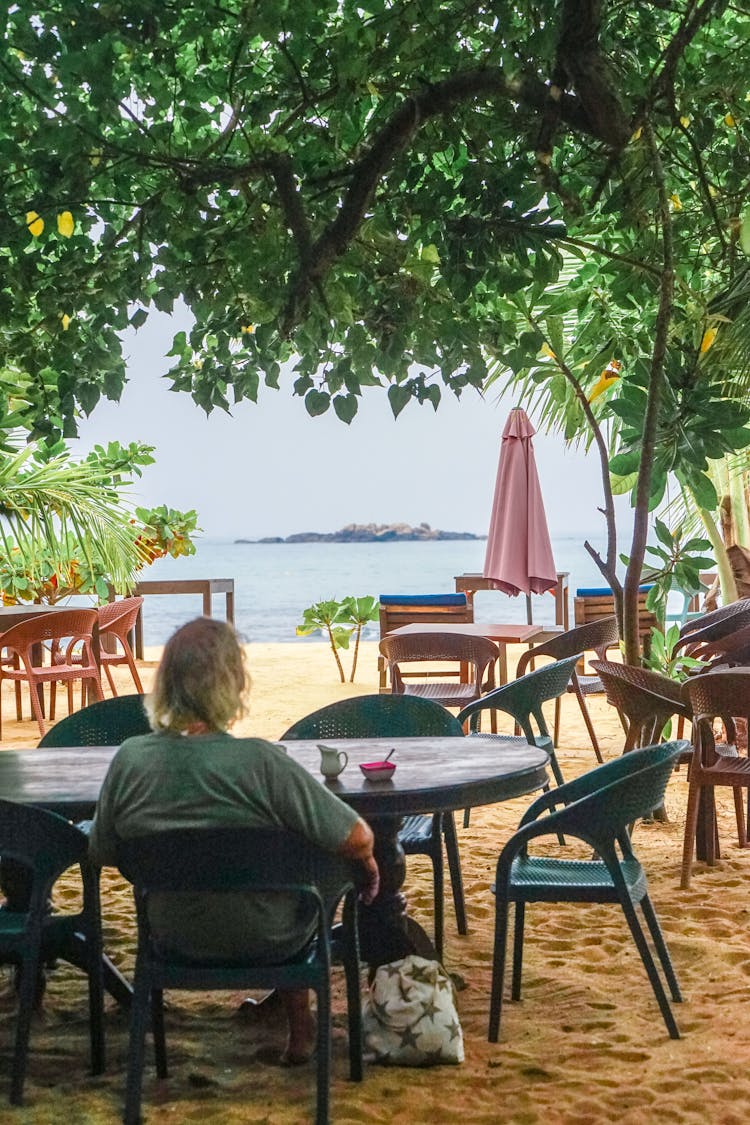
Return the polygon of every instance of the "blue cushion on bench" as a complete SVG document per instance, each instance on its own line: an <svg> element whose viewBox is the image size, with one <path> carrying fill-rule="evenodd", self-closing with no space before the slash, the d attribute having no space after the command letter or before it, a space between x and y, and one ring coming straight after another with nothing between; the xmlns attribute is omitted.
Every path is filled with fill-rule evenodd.
<svg viewBox="0 0 750 1125"><path fill-rule="evenodd" d="M578 588L576 591L576 597L607 597L612 596L613 592L611 588ZM652 585L643 585L639 587L639 592L647 592L652 589Z"/></svg>
<svg viewBox="0 0 750 1125"><path fill-rule="evenodd" d="M407 595L393 595L381 594L378 599L382 605L403 606L419 605L432 606L449 606L464 607L468 604L465 593L447 594Z"/></svg>

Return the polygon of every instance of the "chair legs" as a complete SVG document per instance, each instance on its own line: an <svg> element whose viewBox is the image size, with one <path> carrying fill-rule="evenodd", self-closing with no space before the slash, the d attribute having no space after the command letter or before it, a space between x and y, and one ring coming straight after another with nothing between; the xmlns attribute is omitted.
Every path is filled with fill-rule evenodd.
<svg viewBox="0 0 750 1125"><path fill-rule="evenodd" d="M39 964L39 944L38 940L22 962L20 970L20 982L10 1100L11 1104L17 1106L22 1105L28 1052L31 1021L36 992L37 975Z"/></svg>
<svg viewBox="0 0 750 1125"><path fill-rule="evenodd" d="M691 872L698 818L700 795L701 786L690 781L689 791L686 815L680 889L690 889Z"/></svg>
<svg viewBox="0 0 750 1125"><path fill-rule="evenodd" d="M497 897L496 904L495 929L492 974L488 1036L489 1042L496 1043L498 1039L502 1005L502 996L504 980L507 939L508 915L508 901Z"/></svg>
<svg viewBox="0 0 750 1125"><path fill-rule="evenodd" d="M667 997L655 963L644 934L639 922L632 902L628 896L621 900L621 905L637 948L647 973L669 1034L672 1039L679 1039L680 1035Z"/></svg>
<svg viewBox="0 0 750 1125"><path fill-rule="evenodd" d="M582 715L598 762L603 763L603 759L599 745L586 703L585 698L581 690L577 676L574 670L571 681L571 687L577 698Z"/></svg>
<svg viewBox="0 0 750 1125"><path fill-rule="evenodd" d="M331 1064L331 1021L330 998L330 977L328 976L316 991L318 1012L317 1043L317 1083L316 1106L316 1125L329 1125L330 1076Z"/></svg>
<svg viewBox="0 0 750 1125"><path fill-rule="evenodd" d="M454 814L451 812L443 814L442 825L446 848L458 934L467 935L467 926L462 874Z"/></svg>
<svg viewBox="0 0 750 1125"><path fill-rule="evenodd" d="M667 947L657 918L651 902L649 896L645 895L641 902L641 908L645 918L671 994L672 1000L677 1003L682 1002L682 996Z"/></svg>
<svg viewBox="0 0 750 1125"><path fill-rule="evenodd" d="M145 1039L149 1019L150 999L150 991L146 973L136 965L134 988L131 1009L125 1110L123 1118L124 1125L139 1125L143 1073L145 1057Z"/></svg>
<svg viewBox="0 0 750 1125"><path fill-rule="evenodd" d="M512 1001L521 1001L521 987L525 916L525 904L522 900L515 903L514 926L514 936L511 993Z"/></svg>

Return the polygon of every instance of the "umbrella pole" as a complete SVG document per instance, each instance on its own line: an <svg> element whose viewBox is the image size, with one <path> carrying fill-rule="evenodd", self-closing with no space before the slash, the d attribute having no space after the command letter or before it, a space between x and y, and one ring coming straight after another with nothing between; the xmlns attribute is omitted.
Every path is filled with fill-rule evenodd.
<svg viewBox="0 0 750 1125"><path fill-rule="evenodd" d="M532 613L532 606L531 597L529 593L526 597L527 623L530 625L533 624Z"/></svg>

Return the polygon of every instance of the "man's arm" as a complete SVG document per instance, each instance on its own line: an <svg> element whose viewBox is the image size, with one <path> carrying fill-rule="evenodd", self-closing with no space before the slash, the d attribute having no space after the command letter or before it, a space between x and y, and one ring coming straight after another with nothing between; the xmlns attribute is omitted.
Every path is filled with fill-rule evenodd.
<svg viewBox="0 0 750 1125"><path fill-rule="evenodd" d="M354 825L349 835L340 847L338 852L345 857L359 862L363 865L366 882L361 894L362 901L369 905L378 894L379 886L379 871L373 854L374 836L369 826L363 819L359 818Z"/></svg>

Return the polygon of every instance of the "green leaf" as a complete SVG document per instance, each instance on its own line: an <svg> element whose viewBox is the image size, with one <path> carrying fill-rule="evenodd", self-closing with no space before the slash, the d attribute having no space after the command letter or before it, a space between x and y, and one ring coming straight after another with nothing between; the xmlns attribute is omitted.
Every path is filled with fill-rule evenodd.
<svg viewBox="0 0 750 1125"><path fill-rule="evenodd" d="M315 389L311 389L305 396L305 406L308 413L313 417L326 413L330 405L331 400L330 396L327 392Z"/></svg>
<svg viewBox="0 0 750 1125"><path fill-rule="evenodd" d="M410 402L413 396L410 387L397 384L392 384L388 390L388 397L394 417L397 418L406 405Z"/></svg>

